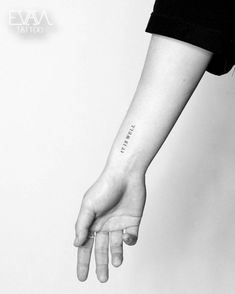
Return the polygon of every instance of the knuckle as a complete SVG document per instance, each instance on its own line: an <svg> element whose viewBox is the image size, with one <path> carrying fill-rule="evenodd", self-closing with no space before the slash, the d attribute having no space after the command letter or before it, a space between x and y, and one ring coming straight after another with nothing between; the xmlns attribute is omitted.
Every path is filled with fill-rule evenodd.
<svg viewBox="0 0 235 294"><path fill-rule="evenodd" d="M122 239L121 242L117 241L115 241L111 242L110 246L113 247L122 247L123 245Z"/></svg>
<svg viewBox="0 0 235 294"><path fill-rule="evenodd" d="M95 252L99 254L105 254L106 255L108 251L108 248L104 247L97 247L99 248L95 248Z"/></svg>
<svg viewBox="0 0 235 294"><path fill-rule="evenodd" d="M119 253L115 252L117 253L112 254L114 260L117 259L122 260L123 255L121 254L123 253Z"/></svg>
<svg viewBox="0 0 235 294"><path fill-rule="evenodd" d="M77 263L79 269L87 270L88 265L89 267L89 262L86 262L82 261L84 262L79 261L78 264Z"/></svg>
<svg viewBox="0 0 235 294"><path fill-rule="evenodd" d="M117 251L117 253L122 252L123 246L123 245L118 244L116 245L112 245L111 244L110 249L112 253L116 253Z"/></svg>

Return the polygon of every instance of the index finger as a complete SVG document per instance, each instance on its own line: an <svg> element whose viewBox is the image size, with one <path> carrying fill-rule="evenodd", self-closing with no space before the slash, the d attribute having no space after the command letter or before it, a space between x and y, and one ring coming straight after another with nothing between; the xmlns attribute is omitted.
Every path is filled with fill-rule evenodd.
<svg viewBox="0 0 235 294"><path fill-rule="evenodd" d="M88 233L89 229L93 222L95 218L95 213L92 209L87 203L83 201L81 206L75 226L75 231L76 237L74 243L75 246L79 246L83 244L86 240L88 236Z"/></svg>
<svg viewBox="0 0 235 294"><path fill-rule="evenodd" d="M77 257L77 276L80 281L84 281L87 279L89 270L91 256L94 240L94 238L88 238L86 242L82 246L78 246Z"/></svg>

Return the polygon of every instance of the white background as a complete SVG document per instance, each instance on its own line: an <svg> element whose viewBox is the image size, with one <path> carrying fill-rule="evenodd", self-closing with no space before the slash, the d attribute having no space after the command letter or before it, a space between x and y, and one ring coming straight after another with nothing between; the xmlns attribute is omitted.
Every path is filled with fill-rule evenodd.
<svg viewBox="0 0 235 294"><path fill-rule="evenodd" d="M148 293L170 294L195 293L233 293L232 279L235 272L234 198L235 188L234 170L235 166L235 77L231 72L221 77L206 73L201 81L167 140L152 163L147 174L147 199L138 242L134 247L124 247L124 262L120 268L113 268L110 263L110 276L107 283L101 283L96 279L94 257L92 261L88 280L83 283L78 281L76 275L76 249L73 245L75 223L83 194L96 179L102 170L113 140L134 94L143 65L151 34L144 32L155 1L76 1L72 0L56 1L14 1L0 2L0 281L0 292L6 294L31 294L120 293L137 294ZM39 38L24 38L12 30L8 23L8 14L10 9L45 9L55 26L48 34Z"/></svg>

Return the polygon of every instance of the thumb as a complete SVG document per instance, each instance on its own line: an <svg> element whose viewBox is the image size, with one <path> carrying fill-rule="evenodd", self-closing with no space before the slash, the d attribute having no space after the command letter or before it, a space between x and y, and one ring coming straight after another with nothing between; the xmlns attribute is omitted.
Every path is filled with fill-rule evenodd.
<svg viewBox="0 0 235 294"><path fill-rule="evenodd" d="M135 245L138 239L138 237L139 225L135 225L137 226L127 227L129 228L125 229L125 233L123 235L123 240L126 244L130 246Z"/></svg>
<svg viewBox="0 0 235 294"><path fill-rule="evenodd" d="M88 233L89 229L95 218L95 213L92 209L88 207L83 204L81 207L75 226L75 232L76 236L74 242L74 246L79 247L77 246L82 246L82 245L86 240L88 236Z"/></svg>

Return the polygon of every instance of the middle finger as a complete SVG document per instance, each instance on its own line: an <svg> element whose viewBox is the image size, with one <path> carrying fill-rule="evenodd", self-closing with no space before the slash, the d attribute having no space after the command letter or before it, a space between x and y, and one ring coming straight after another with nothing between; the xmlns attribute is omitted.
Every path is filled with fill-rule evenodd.
<svg viewBox="0 0 235 294"><path fill-rule="evenodd" d="M98 278L100 282L106 282L108 279L108 270L109 254L108 250L109 246L109 232L100 231L102 232L96 232L95 247L95 253L96 269L96 273Z"/></svg>

